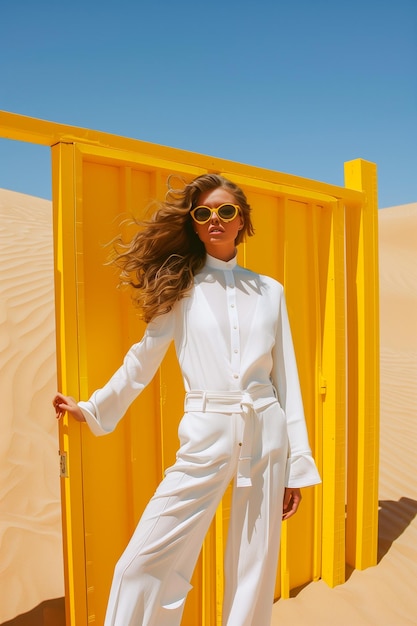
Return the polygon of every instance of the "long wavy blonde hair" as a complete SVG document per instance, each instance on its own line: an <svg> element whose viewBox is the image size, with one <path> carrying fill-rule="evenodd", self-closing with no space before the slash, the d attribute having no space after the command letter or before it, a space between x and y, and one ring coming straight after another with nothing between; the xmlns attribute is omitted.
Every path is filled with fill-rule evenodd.
<svg viewBox="0 0 417 626"><path fill-rule="evenodd" d="M124 242L120 236L114 240L114 253L112 261L120 270L121 284L133 287L133 302L140 309L143 319L147 322L158 316L171 310L176 301L184 297L192 285L194 275L204 265L206 253L204 246L194 231L190 210L197 206L202 193L221 187L231 192L239 206L244 224L236 239L236 246L247 236L254 235L250 214L251 209L244 193L236 184L219 175L210 173L199 176L179 190L171 187L171 177L168 181L168 190L164 202L158 203L158 208L149 220L137 222L139 229L130 242Z"/></svg>

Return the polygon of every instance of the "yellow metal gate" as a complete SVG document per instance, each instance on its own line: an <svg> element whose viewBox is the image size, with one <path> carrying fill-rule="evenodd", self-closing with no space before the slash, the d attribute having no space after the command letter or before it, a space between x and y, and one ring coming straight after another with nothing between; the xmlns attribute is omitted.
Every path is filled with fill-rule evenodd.
<svg viewBox="0 0 417 626"><path fill-rule="evenodd" d="M272 276L284 283L298 362L310 440L324 485L305 490L301 512L284 526L275 597L288 597L290 589L322 577L331 587L344 581L346 563L360 569L376 563L378 459L378 308L376 202L376 167L359 159L345 164L345 188L164 147L8 114L0 114L0 136L50 145L52 149L58 372L62 392L85 399L116 370L129 346L140 338L144 329L125 292L118 290L115 271L105 264L108 252L105 244L122 231L127 233L130 227L122 224L125 218L142 216L150 200L164 197L169 174L188 180L203 172L216 171L237 182L245 190L252 208L256 235L239 248L239 263ZM153 382L133 405L114 433L104 438L94 438L86 427L66 418L60 426L60 437L68 626L102 625L113 568L167 465L173 462L177 443L176 429L183 409L182 383L174 353L170 350ZM223 583L222 560L227 531L229 496L227 492L209 532L192 581L194 588L188 596L183 623L190 626L220 624Z"/></svg>

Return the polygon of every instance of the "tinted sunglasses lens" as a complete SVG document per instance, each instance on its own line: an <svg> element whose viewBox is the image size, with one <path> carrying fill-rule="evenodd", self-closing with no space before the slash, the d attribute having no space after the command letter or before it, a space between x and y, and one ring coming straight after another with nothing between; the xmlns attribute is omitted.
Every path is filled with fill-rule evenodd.
<svg viewBox="0 0 417 626"><path fill-rule="evenodd" d="M220 217L221 218L225 220L231 220L236 216L237 212L237 210L235 206L227 204L225 204L219 208L218 213Z"/></svg>
<svg viewBox="0 0 417 626"><path fill-rule="evenodd" d="M208 208L204 207L200 207L195 210L193 214L194 218L197 222L199 222L203 223L209 220L211 216L211 212Z"/></svg>

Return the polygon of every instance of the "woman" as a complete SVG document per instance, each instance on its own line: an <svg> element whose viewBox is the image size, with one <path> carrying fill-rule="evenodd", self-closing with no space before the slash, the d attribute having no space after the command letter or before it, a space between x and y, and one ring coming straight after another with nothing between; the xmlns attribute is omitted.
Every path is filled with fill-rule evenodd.
<svg viewBox="0 0 417 626"><path fill-rule="evenodd" d="M166 474L144 512L130 542L116 566L104 626L173 626L180 623L190 579L206 532L229 482L235 480L225 565L226 584L223 611L224 626L266 626L270 624L282 518L287 520L296 512L301 499L300 488L321 482L309 448L296 364L282 286L277 281L242 268L236 264L236 246L253 233L249 206L242 189L220 176L210 173L197 178L180 190L170 190L160 208L128 244L119 243L117 261L124 279L137 290L137 301L148 324L143 340L129 350L121 367L104 387L96 391L87 402L78 402L57 392L54 402L58 418L67 411L79 421L86 421L96 436L112 432L130 404L153 377L171 341L174 341L185 384L185 412L179 427L180 445L174 465L166 470Z"/></svg>

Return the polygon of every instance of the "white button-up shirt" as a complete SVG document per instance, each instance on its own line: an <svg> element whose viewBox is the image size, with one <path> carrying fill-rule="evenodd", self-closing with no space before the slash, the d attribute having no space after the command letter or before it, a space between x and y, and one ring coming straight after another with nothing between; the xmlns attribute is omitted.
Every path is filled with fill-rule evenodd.
<svg viewBox="0 0 417 626"><path fill-rule="evenodd" d="M289 444L289 476L286 486L299 487L319 483L320 479L309 446L296 362L282 285L272 278L255 273L237 265L236 258L226 262L207 255L205 266L195 277L194 284L187 296L177 302L170 312L157 317L149 323L141 341L131 347L124 360L123 364L104 387L94 392L89 401L78 403L92 431L99 436L113 430L131 403L151 380L156 372L171 342L174 341L186 392L197 390L217 392L250 392L261 385L274 386L281 406L286 416Z"/></svg>

